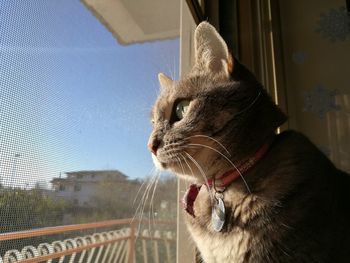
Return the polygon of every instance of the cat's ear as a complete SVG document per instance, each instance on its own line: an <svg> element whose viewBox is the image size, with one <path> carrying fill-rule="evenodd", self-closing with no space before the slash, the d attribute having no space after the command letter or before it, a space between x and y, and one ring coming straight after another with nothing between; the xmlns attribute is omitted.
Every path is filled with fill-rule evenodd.
<svg viewBox="0 0 350 263"><path fill-rule="evenodd" d="M158 76L158 78L161 88L165 89L169 89L174 85L174 81L172 80L167 76L163 73L159 73Z"/></svg>
<svg viewBox="0 0 350 263"><path fill-rule="evenodd" d="M202 70L208 71L215 74L218 73L223 74L228 77L232 73L233 69L233 59L224 40L219 34L214 27L207 22L201 22L197 27L195 31L194 41L195 43L195 66Z"/></svg>

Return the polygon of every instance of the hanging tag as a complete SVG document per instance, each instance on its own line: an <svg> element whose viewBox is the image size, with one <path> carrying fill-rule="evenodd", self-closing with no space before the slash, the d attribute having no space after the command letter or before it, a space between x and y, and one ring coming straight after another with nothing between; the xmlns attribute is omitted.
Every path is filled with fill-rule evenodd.
<svg viewBox="0 0 350 263"><path fill-rule="evenodd" d="M217 196L215 194L215 200L212 209L212 217L211 219L213 228L216 232L220 232L222 229L224 225L225 221L225 207L222 194L221 194Z"/></svg>

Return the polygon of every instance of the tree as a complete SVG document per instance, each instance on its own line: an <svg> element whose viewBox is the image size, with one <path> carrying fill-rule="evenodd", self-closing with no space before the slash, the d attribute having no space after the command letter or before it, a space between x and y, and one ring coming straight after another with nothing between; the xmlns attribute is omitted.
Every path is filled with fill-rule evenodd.
<svg viewBox="0 0 350 263"><path fill-rule="evenodd" d="M62 224L65 211L70 207L63 201L58 201L44 195L41 190L35 189L28 190L3 188L0 193L0 233L11 232L36 228L58 225ZM34 244L41 241L39 237L35 239L15 240L15 245L11 242L0 242L0 252L4 254L4 251L18 247L20 248L27 244Z"/></svg>

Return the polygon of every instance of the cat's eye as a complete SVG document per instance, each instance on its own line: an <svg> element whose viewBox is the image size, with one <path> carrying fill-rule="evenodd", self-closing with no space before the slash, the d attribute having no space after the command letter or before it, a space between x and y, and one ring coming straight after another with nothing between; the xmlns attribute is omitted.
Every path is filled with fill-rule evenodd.
<svg viewBox="0 0 350 263"><path fill-rule="evenodd" d="M182 100L178 102L176 106L175 111L176 116L179 120L183 119L183 118L185 115L188 109L190 102L189 100Z"/></svg>

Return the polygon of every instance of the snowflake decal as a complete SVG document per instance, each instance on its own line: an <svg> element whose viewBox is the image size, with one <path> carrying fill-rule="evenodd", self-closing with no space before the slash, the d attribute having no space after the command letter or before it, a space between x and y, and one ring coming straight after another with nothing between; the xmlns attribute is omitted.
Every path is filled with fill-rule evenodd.
<svg viewBox="0 0 350 263"><path fill-rule="evenodd" d="M333 110L339 110L340 108L336 103L335 97L338 93L334 90L330 90L321 85L318 85L309 91L304 93L304 111L311 112L315 114L320 118L324 118L326 113Z"/></svg>
<svg viewBox="0 0 350 263"><path fill-rule="evenodd" d="M292 54L292 59L294 62L294 63L298 64L302 64L306 61L307 57L307 54L305 52L299 51L297 51Z"/></svg>
<svg viewBox="0 0 350 263"><path fill-rule="evenodd" d="M350 35L350 15L344 6L337 9L332 8L325 14L321 14L318 22L318 26L316 32L320 34L325 38L327 38L334 42L337 40L345 41Z"/></svg>

